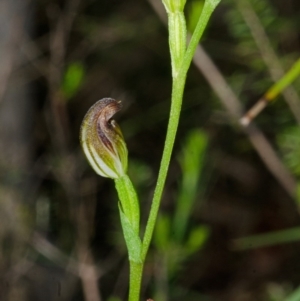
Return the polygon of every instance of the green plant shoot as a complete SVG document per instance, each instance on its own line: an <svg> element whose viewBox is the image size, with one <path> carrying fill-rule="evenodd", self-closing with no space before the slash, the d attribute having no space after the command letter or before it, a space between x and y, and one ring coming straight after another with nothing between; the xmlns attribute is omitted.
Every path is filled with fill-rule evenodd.
<svg viewBox="0 0 300 301"><path fill-rule="evenodd" d="M168 170L179 121L183 95L187 73L197 46L210 17L220 0L206 0L197 24L188 46L186 39L187 32L184 11L186 0L163 0L168 16L169 44L170 49L173 81L170 114L164 148L159 172L149 216L143 239L140 238L140 214L139 203L135 189L127 173L127 148L123 136L119 127L112 117L121 107L121 103L111 98L105 98L97 102L87 113L82 123L80 134L80 139L83 150L92 168L101 176L110 178L114 180L120 202L119 209L122 228L128 251L130 266L129 301L139 301L143 267L153 234L163 190Z"/></svg>

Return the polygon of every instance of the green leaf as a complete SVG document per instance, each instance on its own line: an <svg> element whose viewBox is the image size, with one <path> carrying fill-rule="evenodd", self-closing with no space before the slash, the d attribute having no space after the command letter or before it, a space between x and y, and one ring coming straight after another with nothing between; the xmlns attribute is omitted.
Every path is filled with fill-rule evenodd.
<svg viewBox="0 0 300 301"><path fill-rule="evenodd" d="M126 244L127 246L129 256L129 260L138 263L142 263L141 254L142 243L138 235L134 230L128 219L121 209L120 205L119 204L119 209L122 227Z"/></svg>
<svg viewBox="0 0 300 301"><path fill-rule="evenodd" d="M84 75L84 67L82 63L78 62L75 62L70 64L67 68L63 77L62 88L61 86L62 94L63 92L65 98L68 100L75 95L78 91L83 81Z"/></svg>
<svg viewBox="0 0 300 301"><path fill-rule="evenodd" d="M125 176L115 179L115 183L119 198L123 214L128 218L130 224L131 224L132 228L135 233L139 233L140 211L138 198L134 187L130 179L126 174Z"/></svg>
<svg viewBox="0 0 300 301"><path fill-rule="evenodd" d="M205 226L201 225L203 226L199 226L191 230L190 234L186 243L186 249L189 254L190 252L190 254L195 252L202 248L208 237L210 232L210 229L206 226Z"/></svg>

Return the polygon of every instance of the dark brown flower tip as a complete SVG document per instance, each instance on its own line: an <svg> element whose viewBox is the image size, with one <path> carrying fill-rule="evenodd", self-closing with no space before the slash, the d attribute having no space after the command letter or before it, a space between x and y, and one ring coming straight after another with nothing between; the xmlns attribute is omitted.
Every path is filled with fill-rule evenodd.
<svg viewBox="0 0 300 301"><path fill-rule="evenodd" d="M97 173L102 176L112 178L118 178L124 175L127 170L127 148L121 131L117 123L112 118L122 107L121 102L111 98L103 98L95 103L88 111L83 120L80 132L80 141L85 154L90 164Z"/></svg>

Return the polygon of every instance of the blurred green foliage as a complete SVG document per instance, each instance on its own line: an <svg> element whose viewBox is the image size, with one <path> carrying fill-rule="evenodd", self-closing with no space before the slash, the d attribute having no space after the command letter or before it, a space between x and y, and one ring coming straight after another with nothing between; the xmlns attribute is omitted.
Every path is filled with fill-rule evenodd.
<svg viewBox="0 0 300 301"><path fill-rule="evenodd" d="M257 46L254 40L250 30L239 10L233 7L226 12L225 16L230 33L238 42L237 47L239 54L248 58L247 65L259 72L266 70L265 66L257 50ZM275 51L278 47L279 40L278 39L278 31L280 27L281 22L284 22L278 15L273 7L268 0L248 0L249 3L253 8L258 17L260 22L264 29L266 31ZM233 6L237 2L234 0L228 0L227 3L231 3Z"/></svg>
<svg viewBox="0 0 300 301"><path fill-rule="evenodd" d="M285 129L281 130L283 131L278 135L278 143L280 148L282 152L283 158L285 163L290 169L297 177L300 177L300 128L297 126L293 127L292 127Z"/></svg>
<svg viewBox="0 0 300 301"><path fill-rule="evenodd" d="M83 64L79 62L73 62L67 66L66 70L63 77L61 90L66 100L68 100L74 96L78 91L82 85L84 80L85 72L85 70Z"/></svg>
<svg viewBox="0 0 300 301"><path fill-rule="evenodd" d="M208 142L208 138L204 132L199 130L195 130L190 132L187 137L179 158L178 158L182 172L182 178L176 202L176 208L174 216L173 225L175 239L178 243L182 242L186 230L189 217L199 189L199 181L201 174L203 177L204 160Z"/></svg>

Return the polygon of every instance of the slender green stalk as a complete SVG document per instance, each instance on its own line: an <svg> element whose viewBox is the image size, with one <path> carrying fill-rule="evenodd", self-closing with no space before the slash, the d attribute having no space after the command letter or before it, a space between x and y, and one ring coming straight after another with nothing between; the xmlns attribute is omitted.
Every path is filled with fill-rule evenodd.
<svg viewBox="0 0 300 301"><path fill-rule="evenodd" d="M168 170L174 144L178 126L183 95L187 72L191 62L197 46L210 17L220 0L206 0L203 10L196 27L187 50L184 56L178 73L173 76L172 96L171 107L167 132L158 178L154 193L153 199L142 245L142 260L145 260L146 255L151 241L159 208Z"/></svg>
<svg viewBox="0 0 300 301"><path fill-rule="evenodd" d="M158 212L161 198L165 183L170 161L171 156L178 126L182 101L183 94L185 83L185 74L180 73L177 78L173 82L172 97L172 101L167 132L163 153L157 183L155 189L150 212L144 236L142 247L142 260L145 260L146 255L148 250L153 233Z"/></svg>
<svg viewBox="0 0 300 301"><path fill-rule="evenodd" d="M141 263L136 263L132 261L130 261L130 275L129 294L129 301L139 301L140 299L140 293L142 276L143 268L143 264Z"/></svg>
<svg viewBox="0 0 300 301"><path fill-rule="evenodd" d="M115 179L115 184L118 194L121 205L120 208L120 214L124 236L128 250L129 258L130 270L129 301L138 301L139 299L141 285L143 266L143 262L140 258L141 249L140 246L141 244L139 236L139 227L140 213L138 199L134 188L129 177L126 174L125 176ZM124 223L124 219L126 217L128 220L129 224ZM123 218L122 211L125 216Z"/></svg>

